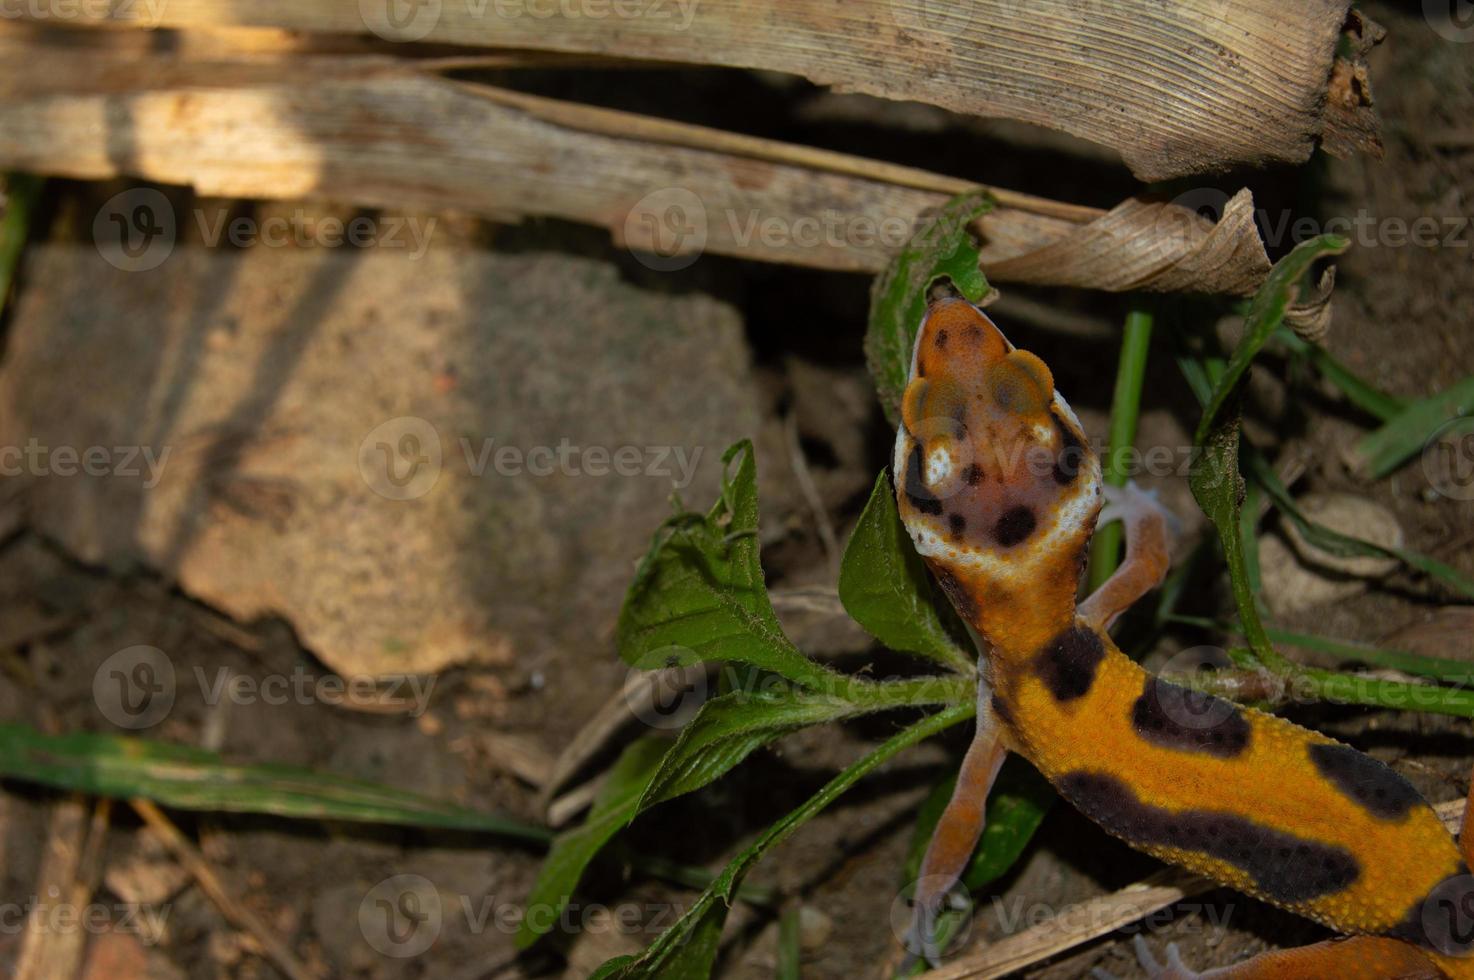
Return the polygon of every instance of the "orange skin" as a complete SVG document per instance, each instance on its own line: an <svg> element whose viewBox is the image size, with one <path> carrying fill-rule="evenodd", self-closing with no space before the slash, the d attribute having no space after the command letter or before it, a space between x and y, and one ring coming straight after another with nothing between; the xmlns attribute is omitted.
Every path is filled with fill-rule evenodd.
<svg viewBox="0 0 1474 980"><path fill-rule="evenodd" d="M979 729L954 795L923 865L912 950L937 958L928 941L930 918L975 846L988 789L1007 750L1023 754L1085 815L1140 850L1356 937L1262 956L1203 976L1230 978L1474 977L1474 886L1466 856L1412 787L1385 766L1327 737L1268 714L1160 682L1116 649L1105 628L1166 575L1170 537L1164 512L1141 490L1117 492L1109 517L1127 522L1127 560L1113 578L1077 607L1079 573L1102 506L1100 468L1071 409L1055 391L1049 369L1035 356L1015 349L980 310L960 299L932 303L918 337L896 445L895 469L899 512L918 550L979 641ZM1153 977L1199 977L1176 962L1164 967L1143 960Z"/></svg>

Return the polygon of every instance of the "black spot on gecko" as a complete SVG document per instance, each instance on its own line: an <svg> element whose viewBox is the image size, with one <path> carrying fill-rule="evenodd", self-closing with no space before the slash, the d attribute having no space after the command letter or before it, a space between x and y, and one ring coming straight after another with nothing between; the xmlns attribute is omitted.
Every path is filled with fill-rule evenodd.
<svg viewBox="0 0 1474 980"><path fill-rule="evenodd" d="M945 350L948 338L947 330L943 329L939 329L935 338L935 347L939 350Z"/></svg>
<svg viewBox="0 0 1474 980"><path fill-rule="evenodd" d="M1222 758L1233 758L1247 750L1252 730L1239 707L1225 700L1149 676L1143 687L1143 692L1133 705L1132 722L1135 731L1145 741L1170 749L1208 754Z"/></svg>
<svg viewBox="0 0 1474 980"><path fill-rule="evenodd" d="M1195 809L1176 812L1142 802L1127 785L1114 777L1100 773L1076 772L1061 777L1056 783L1062 794L1083 813L1113 835L1137 846L1159 846L1200 853L1236 866L1252 878L1259 893L1273 901L1293 905L1344 890L1360 877L1360 863L1349 851L1272 828L1232 813Z"/></svg>
<svg viewBox="0 0 1474 980"><path fill-rule="evenodd" d="M1381 934L1453 957L1467 956L1474 952L1474 877L1461 862L1456 870L1434 885L1428 892L1413 903L1400 923Z"/></svg>
<svg viewBox="0 0 1474 980"><path fill-rule="evenodd" d="M1036 518L1032 510L1026 506L1019 505L1008 509L998 518L993 533L1001 546L1012 547L1027 539L1033 532L1036 526Z"/></svg>
<svg viewBox="0 0 1474 980"><path fill-rule="evenodd" d="M1321 743L1308 746L1308 755L1318 771L1344 795L1376 817L1389 820L1400 819L1422 800L1411 784L1382 763L1349 746L1336 743Z"/></svg>
<svg viewBox="0 0 1474 980"><path fill-rule="evenodd" d="M939 516L942 512L942 503L926 488L921 475L923 465L921 444L917 442L913 446L907 460L903 481L903 491L911 504L921 513L932 516Z"/></svg>
<svg viewBox="0 0 1474 980"><path fill-rule="evenodd" d="M1083 626L1075 626L1063 632L1038 652L1032 662L1033 671L1058 701L1069 701L1084 696L1093 684L1097 668L1105 655L1103 643L1095 632Z"/></svg>
<svg viewBox="0 0 1474 980"><path fill-rule="evenodd" d="M952 512L947 515L949 531L953 539L960 539L967 527L967 519L962 513Z"/></svg>
<svg viewBox="0 0 1474 980"><path fill-rule="evenodd" d="M1072 484L1078 476L1084 464L1087 450L1080 440L1055 412L1050 414L1060 438L1061 452L1052 469L1053 478L1058 485L1065 486Z"/></svg>
<svg viewBox="0 0 1474 980"><path fill-rule="evenodd" d="M962 470L962 478L967 485L975 487L982 483L985 475L983 469L976 463L970 463Z"/></svg>
<svg viewBox="0 0 1474 980"><path fill-rule="evenodd" d="M991 698L991 706L994 713L1001 721L1010 726L1014 725L1014 717L1012 712L1007 703L998 695L994 694Z"/></svg>

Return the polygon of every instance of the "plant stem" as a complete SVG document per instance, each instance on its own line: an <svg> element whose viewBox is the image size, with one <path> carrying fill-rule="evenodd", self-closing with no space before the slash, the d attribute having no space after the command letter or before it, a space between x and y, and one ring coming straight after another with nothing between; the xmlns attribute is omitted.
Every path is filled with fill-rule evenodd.
<svg viewBox="0 0 1474 980"><path fill-rule="evenodd" d="M1408 674L1455 683L1474 683L1474 664L1449 658L1429 656L1402 650L1372 647L1336 639L1266 627L1266 633L1273 642L1317 651L1361 662L1369 666L1397 670ZM1231 622L1200 617L1172 614L1166 621L1243 635L1239 625Z"/></svg>
<svg viewBox="0 0 1474 980"><path fill-rule="evenodd" d="M1126 454L1135 441L1146 364L1153 324L1153 314L1140 307L1131 310L1126 317L1111 410L1108 450L1103 460L1104 480L1110 486L1124 486L1130 476L1126 464ZM1105 582L1118 566L1123 532L1119 521L1097 529L1092 543L1089 567L1088 590L1093 591Z"/></svg>
<svg viewBox="0 0 1474 980"><path fill-rule="evenodd" d="M876 682L855 678L843 695L844 699L870 712L891 708L970 703L976 698L976 683L973 678L949 675L928 675L900 680Z"/></svg>

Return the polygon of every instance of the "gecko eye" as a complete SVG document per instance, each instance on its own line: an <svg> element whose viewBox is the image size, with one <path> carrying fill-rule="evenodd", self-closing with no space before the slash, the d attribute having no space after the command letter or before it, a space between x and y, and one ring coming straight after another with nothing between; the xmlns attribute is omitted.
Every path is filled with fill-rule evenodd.
<svg viewBox="0 0 1474 980"><path fill-rule="evenodd" d="M1053 396L1053 379L1048 367L1036 356L1026 351L1014 350L992 367L988 375L989 391L996 406L1004 412L1021 416L1035 416L1045 411Z"/></svg>

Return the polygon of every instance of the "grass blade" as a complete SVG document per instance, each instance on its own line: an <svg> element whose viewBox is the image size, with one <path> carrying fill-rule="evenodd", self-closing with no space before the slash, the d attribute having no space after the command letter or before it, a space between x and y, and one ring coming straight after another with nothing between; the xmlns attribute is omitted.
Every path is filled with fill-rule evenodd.
<svg viewBox="0 0 1474 980"><path fill-rule="evenodd" d="M1421 452L1441 427L1452 420L1474 414L1474 376L1465 378L1443 391L1414 403L1359 442L1354 452L1354 465L1360 471L1377 478L1387 475Z"/></svg>
<svg viewBox="0 0 1474 980"><path fill-rule="evenodd" d="M256 813L283 817L349 821L488 832L543 844L552 837L548 830L380 784L324 772L276 764L230 765L211 752L134 737L87 733L44 735L25 725L0 724L0 777L107 797L145 798L167 807L184 810Z"/></svg>
<svg viewBox="0 0 1474 980"><path fill-rule="evenodd" d="M1128 314L1124 327L1110 417L1109 450L1102 462L1105 483L1120 488L1128 482L1127 452L1135 442L1145 370L1153 326L1153 314L1142 309L1134 309ZM1105 582L1118 567L1123 533L1122 525L1117 521L1098 529L1092 542L1089 565L1088 590L1093 591Z"/></svg>

